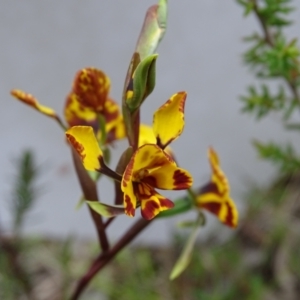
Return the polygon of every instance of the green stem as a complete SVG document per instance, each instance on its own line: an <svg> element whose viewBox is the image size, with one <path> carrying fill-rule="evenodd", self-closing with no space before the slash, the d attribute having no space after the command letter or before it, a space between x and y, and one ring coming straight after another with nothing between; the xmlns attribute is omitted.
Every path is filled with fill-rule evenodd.
<svg viewBox="0 0 300 300"><path fill-rule="evenodd" d="M67 131L68 128L64 125L62 121L59 117L59 115L58 117L56 114L55 119L58 123L60 127L61 127L63 131Z"/></svg>

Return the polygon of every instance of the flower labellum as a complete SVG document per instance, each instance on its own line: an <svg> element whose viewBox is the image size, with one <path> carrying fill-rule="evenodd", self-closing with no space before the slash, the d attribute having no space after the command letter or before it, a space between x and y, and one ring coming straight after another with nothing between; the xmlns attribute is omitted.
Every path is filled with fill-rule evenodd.
<svg viewBox="0 0 300 300"><path fill-rule="evenodd" d="M146 144L136 150L126 168L122 179L121 186L124 196L125 213L130 216L134 216L137 205L141 205L141 212L143 217L148 220L152 219L161 211L169 209L173 207L173 202L158 193L155 188L167 190L182 190L191 187L193 180L190 174L185 170L178 167L171 157L167 154L159 147L153 144Z"/></svg>

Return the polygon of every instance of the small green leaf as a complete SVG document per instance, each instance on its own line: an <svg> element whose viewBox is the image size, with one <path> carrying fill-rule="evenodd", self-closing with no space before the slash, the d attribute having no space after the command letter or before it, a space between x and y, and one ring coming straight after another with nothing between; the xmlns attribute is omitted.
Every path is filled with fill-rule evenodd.
<svg viewBox="0 0 300 300"><path fill-rule="evenodd" d="M174 201L174 207L171 209L166 210L159 213L156 218L159 218L172 217L176 215L181 214L190 210L193 209L193 201L190 196L186 196L186 197L178 199Z"/></svg>
<svg viewBox="0 0 300 300"><path fill-rule="evenodd" d="M109 205L95 201L86 201L91 208L96 212L101 215L105 217L113 217L125 213L124 207L121 205Z"/></svg>
<svg viewBox="0 0 300 300"><path fill-rule="evenodd" d="M172 270L169 278L170 280L174 280L176 278L186 269L190 262L191 261L193 248L197 238L200 227L199 218L198 219L198 220L186 243L180 256L174 266Z"/></svg>

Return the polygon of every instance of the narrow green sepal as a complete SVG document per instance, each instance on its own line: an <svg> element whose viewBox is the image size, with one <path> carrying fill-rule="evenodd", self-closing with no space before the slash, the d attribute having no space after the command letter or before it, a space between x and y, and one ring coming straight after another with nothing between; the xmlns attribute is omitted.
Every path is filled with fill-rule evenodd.
<svg viewBox="0 0 300 300"><path fill-rule="evenodd" d="M172 217L176 215L184 213L194 208L192 199L188 196L186 196L186 197L178 199L174 201L174 207L171 209L166 210L159 213L156 218L159 218Z"/></svg>
<svg viewBox="0 0 300 300"><path fill-rule="evenodd" d="M158 56L156 53L147 57L139 63L133 75L131 80L128 85L126 93L126 104L131 112L133 112L139 108L142 103L146 98L154 90L155 84L156 60Z"/></svg>
<svg viewBox="0 0 300 300"><path fill-rule="evenodd" d="M113 217L125 213L125 210L123 206L119 205L109 205L95 201L86 201L87 204L96 212L101 215L105 217Z"/></svg>
<svg viewBox="0 0 300 300"><path fill-rule="evenodd" d="M198 234L200 228L202 223L202 216L199 215L196 222L192 232L191 233L184 247L180 256L176 262L173 268L169 277L170 280L174 280L176 278L186 269L190 262L192 257L192 253Z"/></svg>

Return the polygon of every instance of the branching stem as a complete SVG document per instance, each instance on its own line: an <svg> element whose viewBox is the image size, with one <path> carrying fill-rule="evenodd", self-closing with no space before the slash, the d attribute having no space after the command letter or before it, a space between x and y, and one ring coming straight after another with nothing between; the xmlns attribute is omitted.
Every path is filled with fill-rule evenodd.
<svg viewBox="0 0 300 300"><path fill-rule="evenodd" d="M258 19L263 31L264 37L265 42L271 47L274 48L274 39L272 34L264 18L260 12L257 0L250 0L253 4L253 9L257 18ZM284 78L294 98L298 103L300 106L300 96L296 85L295 82L285 77L286 78Z"/></svg>

